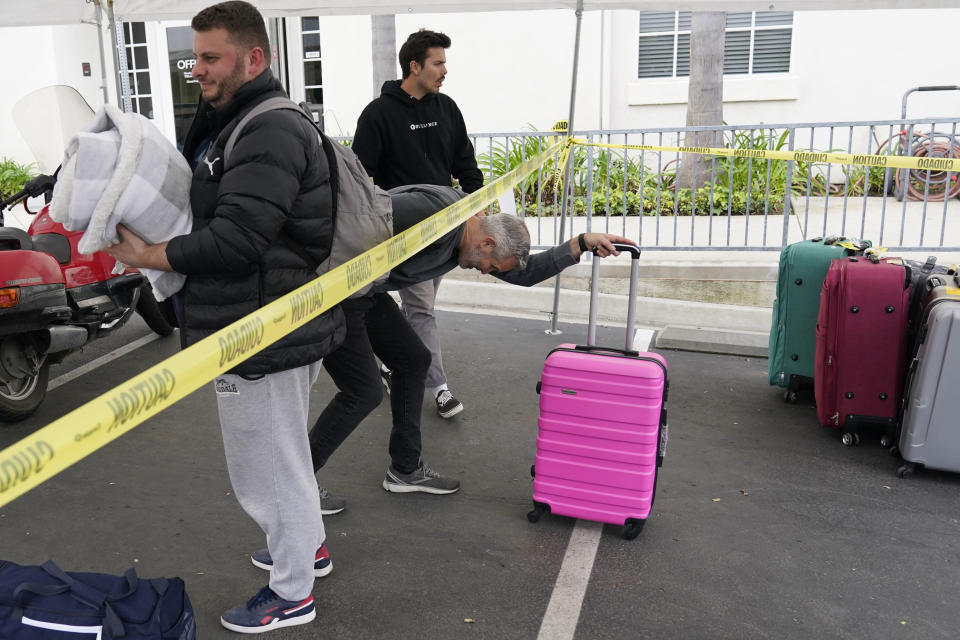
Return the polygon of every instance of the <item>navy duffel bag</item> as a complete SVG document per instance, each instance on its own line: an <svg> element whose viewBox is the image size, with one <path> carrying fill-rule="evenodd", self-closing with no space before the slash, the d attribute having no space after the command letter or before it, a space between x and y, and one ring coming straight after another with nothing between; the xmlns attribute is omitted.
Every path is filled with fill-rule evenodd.
<svg viewBox="0 0 960 640"><path fill-rule="evenodd" d="M195 640L196 632L194 614L182 580L178 578L139 579L132 567L122 576L93 573L65 572L51 561L39 566L24 566L0 560L0 637L4 640L65 640L69 638L107 640Z"/></svg>

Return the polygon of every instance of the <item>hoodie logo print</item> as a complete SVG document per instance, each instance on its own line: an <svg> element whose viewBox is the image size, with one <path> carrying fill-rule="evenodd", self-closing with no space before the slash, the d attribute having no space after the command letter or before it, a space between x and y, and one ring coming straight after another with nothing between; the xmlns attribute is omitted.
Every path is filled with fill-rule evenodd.
<svg viewBox="0 0 960 640"><path fill-rule="evenodd" d="M423 123L415 124L411 124L409 128L412 130L422 129L439 126L437 120L432 122Z"/></svg>
<svg viewBox="0 0 960 640"><path fill-rule="evenodd" d="M220 157L215 158L211 161L204 157L203 161L208 167L211 176L215 175L214 174L214 166L217 161L221 159Z"/></svg>

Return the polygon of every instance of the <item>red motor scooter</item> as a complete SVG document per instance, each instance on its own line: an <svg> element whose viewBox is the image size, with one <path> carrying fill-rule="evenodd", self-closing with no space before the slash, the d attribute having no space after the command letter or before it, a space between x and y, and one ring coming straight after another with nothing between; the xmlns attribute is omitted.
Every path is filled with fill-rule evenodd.
<svg viewBox="0 0 960 640"><path fill-rule="evenodd" d="M0 422L16 422L36 412L46 393L50 365L58 363L90 341L108 335L125 323L136 309L152 330L163 336L171 334L174 328L160 308L145 277L134 268L119 274L112 273L116 261L104 252L83 255L76 248L83 231L69 231L49 217L49 203L35 216L27 231L3 225L3 211L22 201L27 212L26 198L45 195L47 204L56 179L52 176L42 175L31 180L23 191L0 199ZM65 128L84 120L75 113L82 104L89 122L94 112L73 88L59 86L42 89L29 97L28 106L53 100L64 121ZM53 158L62 158L63 143L58 151L40 153L29 136L30 125L21 126L15 107L15 119L42 166ZM47 132L59 128L47 120Z"/></svg>

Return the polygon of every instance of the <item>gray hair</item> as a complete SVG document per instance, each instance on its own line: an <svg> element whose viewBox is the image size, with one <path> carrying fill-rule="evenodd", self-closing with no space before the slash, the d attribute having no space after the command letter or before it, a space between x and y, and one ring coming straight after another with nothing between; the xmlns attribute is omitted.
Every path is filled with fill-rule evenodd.
<svg viewBox="0 0 960 640"><path fill-rule="evenodd" d="M530 249L530 236L523 219L518 216L510 214L498 214L479 217L480 227L484 234L492 237L497 244L492 255L498 260L504 260L511 257L516 259L516 269L524 269L526 265Z"/></svg>

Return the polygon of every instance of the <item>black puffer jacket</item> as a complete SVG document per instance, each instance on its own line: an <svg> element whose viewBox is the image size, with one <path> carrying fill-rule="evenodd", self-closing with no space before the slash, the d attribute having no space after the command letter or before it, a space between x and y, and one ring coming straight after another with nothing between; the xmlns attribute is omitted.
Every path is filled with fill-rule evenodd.
<svg viewBox="0 0 960 640"><path fill-rule="evenodd" d="M212 146L196 162L191 189L193 232L169 241L166 255L173 269L188 276L179 298L182 305L181 338L186 347L315 278L314 267L328 256L332 240L333 225L329 168L316 133L306 119L291 111L269 111L247 122L230 156L230 167L225 173L222 152L228 136L244 113L263 100L286 94L268 70L239 89L231 102L216 111L202 101L183 147L189 162L213 139ZM344 333L342 312L337 306L231 369L232 374L253 375L277 372L315 362L338 345ZM240 340L232 348L246 348L247 341ZM301 255L305 251L316 264L309 264ZM301 249L290 248L296 242Z"/></svg>

